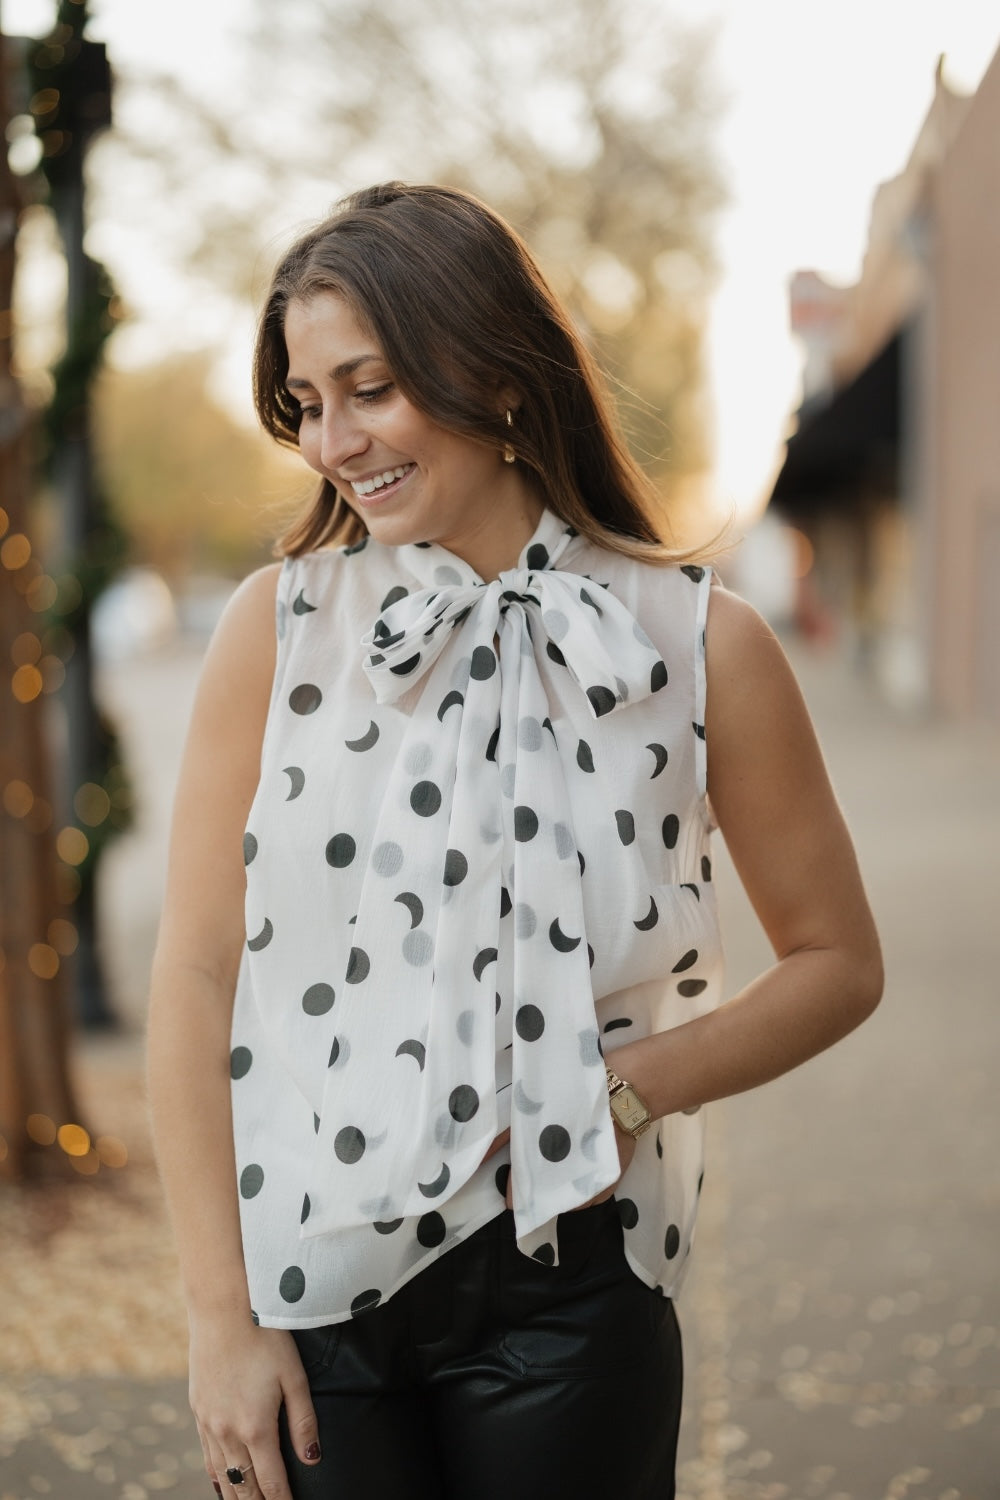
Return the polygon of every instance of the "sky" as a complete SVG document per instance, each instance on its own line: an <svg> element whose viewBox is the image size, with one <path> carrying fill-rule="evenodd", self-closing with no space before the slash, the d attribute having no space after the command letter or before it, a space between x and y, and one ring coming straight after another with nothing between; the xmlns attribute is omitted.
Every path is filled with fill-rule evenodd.
<svg viewBox="0 0 1000 1500"><path fill-rule="evenodd" d="M963 92L974 92L1000 42L1000 10L996 0L668 0L674 12L717 27L716 66L726 104L717 140L731 195L716 236L721 275L711 308L707 350L714 425L714 467L710 484L722 507L749 518L764 500L798 396L801 355L788 330L787 282L797 268L812 268L844 284L857 278L865 245L871 201L879 183L901 171L931 101L937 59L944 52L946 82ZM118 62L174 67L216 82L224 62L226 31L240 11L241 0L177 0L156 8L132 0L92 0L92 35L106 41ZM7 32L41 32L49 23L55 7L46 0L3 0L3 22ZM202 43L195 65L189 58L192 31ZM155 295L144 313L156 320Z"/></svg>

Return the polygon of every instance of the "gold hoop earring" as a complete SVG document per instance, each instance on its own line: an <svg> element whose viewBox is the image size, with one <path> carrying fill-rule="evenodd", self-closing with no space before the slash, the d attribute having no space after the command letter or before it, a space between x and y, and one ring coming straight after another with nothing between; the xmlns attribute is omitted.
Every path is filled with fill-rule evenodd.
<svg viewBox="0 0 1000 1500"><path fill-rule="evenodd" d="M516 453L511 443L507 440L503 446L503 459L506 464L513 464L516 460ZM511 410L508 408L505 415L508 429L513 429L513 416Z"/></svg>

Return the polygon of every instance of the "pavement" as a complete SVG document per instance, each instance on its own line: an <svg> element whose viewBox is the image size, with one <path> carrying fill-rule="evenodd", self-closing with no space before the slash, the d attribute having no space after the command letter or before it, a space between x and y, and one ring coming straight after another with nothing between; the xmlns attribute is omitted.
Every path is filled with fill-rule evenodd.
<svg viewBox="0 0 1000 1500"><path fill-rule="evenodd" d="M1000 1092L995 1084L1000 1047L1000 911L997 874L1000 839L1000 731L897 717L835 655L790 648L855 838L884 943L889 982L877 1015L840 1046L766 1088L710 1107L707 1180L692 1271L679 1308L687 1349L686 1407L679 1467L679 1500L1000 1500ZM145 1500L164 1490L181 1500L212 1497L186 1404L183 1320L173 1254L155 1182L144 1112L141 1057L145 986L160 897L170 796L201 648L184 642L109 672L103 694L118 718L140 792L138 827L109 854L103 878L105 958L123 1031L80 1042L75 1071L88 1118L129 1145L128 1166L69 1184L51 1183L0 1194L0 1500ZM717 861L732 990L771 961L765 941L720 848Z"/></svg>

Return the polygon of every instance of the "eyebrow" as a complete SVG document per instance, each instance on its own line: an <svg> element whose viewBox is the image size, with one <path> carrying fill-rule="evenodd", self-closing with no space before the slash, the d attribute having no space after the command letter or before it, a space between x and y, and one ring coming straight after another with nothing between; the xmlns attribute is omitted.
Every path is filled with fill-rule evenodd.
<svg viewBox="0 0 1000 1500"><path fill-rule="evenodd" d="M369 362L380 362L381 357L374 354L364 354L350 360L343 362L332 369L329 373L331 379L335 382L345 379L352 374L361 366ZM288 390L301 389L312 389L312 383L306 380L290 378L285 382Z"/></svg>

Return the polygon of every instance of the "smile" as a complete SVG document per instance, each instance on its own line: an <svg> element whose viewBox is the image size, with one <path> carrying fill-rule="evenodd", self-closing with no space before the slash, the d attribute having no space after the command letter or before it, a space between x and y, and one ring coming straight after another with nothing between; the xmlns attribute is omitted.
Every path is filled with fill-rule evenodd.
<svg viewBox="0 0 1000 1500"><path fill-rule="evenodd" d="M395 483L404 478L411 472L415 465L410 463L387 470L363 480L351 482L351 486L356 496L364 497Z"/></svg>

